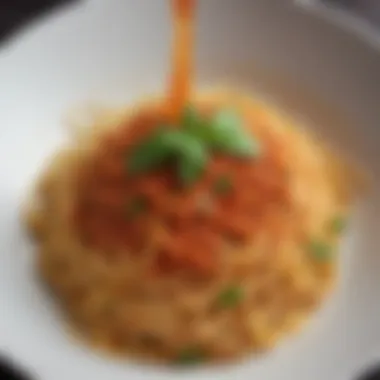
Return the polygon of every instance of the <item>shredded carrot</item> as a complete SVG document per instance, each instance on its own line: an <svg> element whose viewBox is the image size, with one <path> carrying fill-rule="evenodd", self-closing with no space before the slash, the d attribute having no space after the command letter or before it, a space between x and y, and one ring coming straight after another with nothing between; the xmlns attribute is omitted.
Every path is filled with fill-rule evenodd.
<svg viewBox="0 0 380 380"><path fill-rule="evenodd" d="M157 224L168 232L154 242L158 253L156 267L159 271L188 270L199 273L212 273L218 268L218 257L226 240L243 244L254 237L256 232L265 225L277 222L271 219L272 210L286 205L288 201L285 164L268 137L260 141L264 146L263 155L256 159L248 160L241 160L228 156L214 156L201 180L189 189L184 190L179 187L173 170L170 166L135 177L128 176L126 165L131 148L137 144L157 126L157 118L152 115L144 114L135 117L128 126L122 127L105 141L93 159L91 169L81 173L75 214L77 227L87 244L108 251L112 248L125 248L138 254L153 236ZM222 196L214 192L215 180L227 174L233 185L230 191ZM130 213L130 204L137 198L144 198L144 208Z"/></svg>

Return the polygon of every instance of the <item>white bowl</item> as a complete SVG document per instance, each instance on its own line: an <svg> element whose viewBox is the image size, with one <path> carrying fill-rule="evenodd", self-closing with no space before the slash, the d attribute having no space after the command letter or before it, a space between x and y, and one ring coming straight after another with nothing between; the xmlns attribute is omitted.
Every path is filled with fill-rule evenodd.
<svg viewBox="0 0 380 380"><path fill-rule="evenodd" d="M368 29L344 16L285 0L202 0L198 25L198 85L225 84L264 94L309 120L314 128L364 166L375 178L371 192L357 210L342 255L342 273L338 289L305 331L268 355L224 368L206 368L188 373L146 367L99 357L86 348L73 343L63 330L58 316L33 274L33 256L18 219L20 203L44 160L57 146L64 136L63 117L69 109L85 102L113 104L127 103L140 96L165 90L170 54L170 14L167 0L91 0L65 10L30 26L2 48L0 59L0 206L0 350L31 369L43 380L92 379L159 379L192 378L286 380L348 380L380 353L380 303L378 297L380 286L379 224L380 204L380 153L378 149L380 141L380 59L379 40Z"/></svg>

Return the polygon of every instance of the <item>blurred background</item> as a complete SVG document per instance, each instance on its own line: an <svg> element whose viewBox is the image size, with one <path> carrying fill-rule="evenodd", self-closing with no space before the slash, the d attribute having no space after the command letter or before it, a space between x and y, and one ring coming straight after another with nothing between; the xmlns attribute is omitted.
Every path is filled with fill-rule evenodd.
<svg viewBox="0 0 380 380"><path fill-rule="evenodd" d="M71 2L78 1L88 1L86 0L0 0L0 38L3 39L8 36L22 24L39 14L55 7L62 6ZM332 5L345 7L347 9L365 18L370 22L379 26L380 30L380 0L302 0L306 2L309 1L313 2L320 1Z"/></svg>
<svg viewBox="0 0 380 380"><path fill-rule="evenodd" d="M0 0L0 38L3 39L11 34L18 27L27 21L39 14L55 7L60 6L74 1L76 0Z"/></svg>
<svg viewBox="0 0 380 380"><path fill-rule="evenodd" d="M376 24L380 29L380 0L323 0L324 3L345 7L358 15L363 17L372 23Z"/></svg>

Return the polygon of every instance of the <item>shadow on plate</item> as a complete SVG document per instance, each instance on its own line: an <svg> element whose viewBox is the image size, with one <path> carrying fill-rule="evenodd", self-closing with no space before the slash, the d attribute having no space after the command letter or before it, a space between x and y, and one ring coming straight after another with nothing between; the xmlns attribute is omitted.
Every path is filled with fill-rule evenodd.
<svg viewBox="0 0 380 380"><path fill-rule="evenodd" d="M35 380L35 377L33 377L12 360L8 359L3 356L1 357L0 358L0 378L6 380Z"/></svg>

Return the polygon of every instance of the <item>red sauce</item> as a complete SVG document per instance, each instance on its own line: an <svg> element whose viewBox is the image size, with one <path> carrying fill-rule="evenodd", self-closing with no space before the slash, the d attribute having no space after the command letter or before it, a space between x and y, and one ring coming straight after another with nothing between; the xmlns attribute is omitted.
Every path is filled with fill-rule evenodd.
<svg viewBox="0 0 380 380"><path fill-rule="evenodd" d="M169 101L168 110L169 114L172 119L177 119L188 100L190 91L192 75L192 65L194 38L194 23L196 4L196 0L172 0L172 5L174 16L174 33L173 62L172 72L169 91Z"/></svg>
<svg viewBox="0 0 380 380"><path fill-rule="evenodd" d="M173 0L175 37L172 74L165 117L154 111L137 116L132 122L104 141L93 160L80 174L80 183L75 212L75 224L85 243L110 253L114 248L123 248L138 254L149 247L159 254L153 268L160 271L190 270L199 273L213 273L218 267L218 257L227 239L242 243L248 241L266 223L276 229L276 208L286 205L288 199L285 166L281 159L278 148L269 137L262 136L261 141L265 152L258 160L244 160L223 156L214 156L202 179L188 190L181 189L171 166L132 179L127 172L128 156L133 146L137 144L164 120L177 120L188 100L192 75L193 35L196 0ZM233 187L225 194L218 194L215 190L215 184L222 177L227 177Z"/></svg>
<svg viewBox="0 0 380 380"><path fill-rule="evenodd" d="M80 182L75 214L75 222L82 238L91 246L111 252L113 248L125 248L129 251L138 254L150 244L154 245L154 250L160 253L154 268L163 271L169 271L187 269L200 273L211 273L217 269L219 255L227 239L242 244L254 237L256 232L265 226L276 227L276 210L287 205L289 200L286 183L286 166L281 157L278 147L269 136L261 136L260 140L263 146L263 153L258 159L242 160L228 156L215 156L208 166L202 179L189 189L180 188L175 171L169 165L159 170L134 177L128 176L127 163L131 148L137 144L159 124L162 117L153 112L146 112L134 118L130 123L105 139L92 161L80 174ZM214 186L221 178L228 178L232 186L226 193L219 193ZM131 204L138 205L137 210L130 209Z"/></svg>

